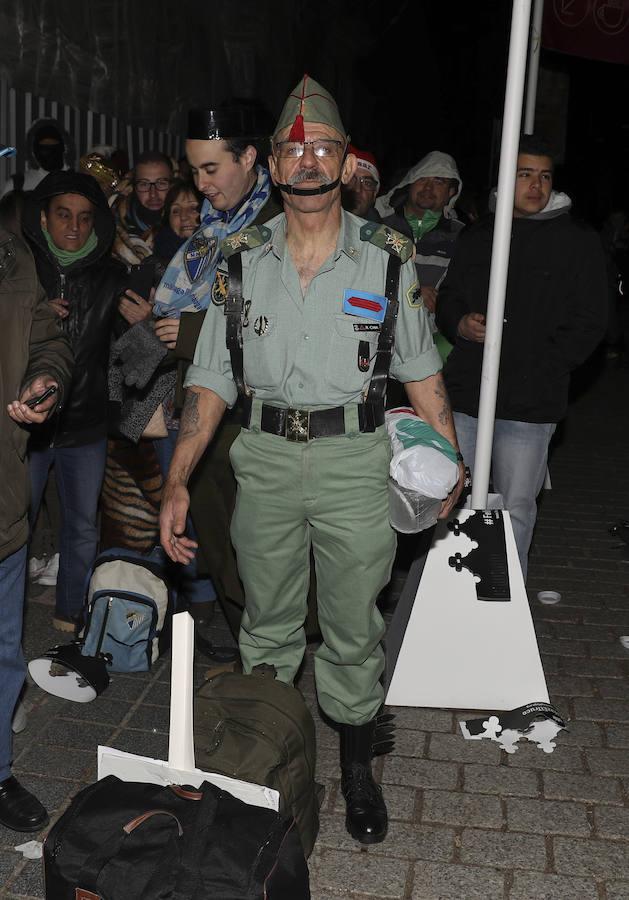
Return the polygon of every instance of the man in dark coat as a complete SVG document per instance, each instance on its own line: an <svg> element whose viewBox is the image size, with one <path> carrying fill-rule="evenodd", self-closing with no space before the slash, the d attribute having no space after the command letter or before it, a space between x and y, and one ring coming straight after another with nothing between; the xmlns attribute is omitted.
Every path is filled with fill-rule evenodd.
<svg viewBox="0 0 629 900"><path fill-rule="evenodd" d="M28 531L28 473L26 460L27 426L39 427L66 397L72 363L72 353L67 338L62 335L38 282L31 253L15 229L5 230L3 208L0 212L0 403L2 407L0 430L0 469L4 478L0 496L0 608L2 619L0 634L0 814L0 824L18 831L38 831L47 823L47 814L40 802L11 775L12 747L11 723L26 672L21 646ZM53 386L56 392L37 404L36 399Z"/></svg>
<svg viewBox="0 0 629 900"><path fill-rule="evenodd" d="M526 579L528 554L537 513L536 499L545 479L549 441L567 408L570 372L587 358L605 333L607 302L606 268L600 240L593 230L569 217L571 202L567 195L553 191L553 160L545 144L530 135L522 139L518 156L512 232L492 456L492 481L510 513L523 574ZM454 412L457 434L465 460L473 471L494 220L491 214L460 235L437 304L437 327L455 345L443 372Z"/></svg>

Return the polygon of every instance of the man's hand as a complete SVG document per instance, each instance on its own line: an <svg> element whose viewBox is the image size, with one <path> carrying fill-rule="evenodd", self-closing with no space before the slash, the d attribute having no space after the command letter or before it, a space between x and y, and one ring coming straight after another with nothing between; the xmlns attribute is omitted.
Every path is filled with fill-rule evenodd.
<svg viewBox="0 0 629 900"><path fill-rule="evenodd" d="M64 298L55 298L48 301L49 304L57 316L65 320L69 314L69 301Z"/></svg>
<svg viewBox="0 0 629 900"><path fill-rule="evenodd" d="M464 462L459 462L459 477L457 482L453 489L443 501L438 518L443 519L447 518L451 513L460 496L465 484L466 475Z"/></svg>
<svg viewBox="0 0 629 900"><path fill-rule="evenodd" d="M171 560L185 565L193 560L198 543L185 536L186 519L190 503L189 492L183 484L168 479L163 488L160 516L160 541L165 551Z"/></svg>
<svg viewBox="0 0 629 900"><path fill-rule="evenodd" d="M54 394L33 408L26 405L26 401L31 400L41 395L50 387L54 386L58 387L58 382L50 375L40 375L24 388L19 399L8 404L7 409L9 415L12 419L20 424L41 424L47 419L50 412L58 401L58 394Z"/></svg>
<svg viewBox="0 0 629 900"><path fill-rule="evenodd" d="M168 317L157 320L154 328L155 334L162 342L166 344L167 348L171 350L175 348L177 342L180 324L180 319L176 319Z"/></svg>
<svg viewBox="0 0 629 900"><path fill-rule="evenodd" d="M485 315L478 313L469 313L461 318L457 330L458 335L466 340L482 343L484 342L486 329L485 324Z"/></svg>
<svg viewBox="0 0 629 900"><path fill-rule="evenodd" d="M427 286L421 286L420 295L425 307L429 312L434 314L436 310L437 294L437 290L435 287Z"/></svg>
<svg viewBox="0 0 629 900"><path fill-rule="evenodd" d="M149 302L133 291L128 288L123 295L121 295L118 306L119 312L128 324L134 325L149 318L152 313L152 301L155 292L152 288Z"/></svg>

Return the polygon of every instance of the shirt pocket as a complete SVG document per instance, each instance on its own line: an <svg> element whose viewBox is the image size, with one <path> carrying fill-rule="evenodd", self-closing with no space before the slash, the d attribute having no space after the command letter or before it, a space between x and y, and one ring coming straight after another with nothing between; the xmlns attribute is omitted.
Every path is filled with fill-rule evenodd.
<svg viewBox="0 0 629 900"><path fill-rule="evenodd" d="M276 322L273 317L263 316L251 317L247 326L242 329L245 382L254 389L270 389L278 385L281 381L281 362L279 350Z"/></svg>
<svg viewBox="0 0 629 900"><path fill-rule="evenodd" d="M372 373L380 334L380 330L374 330L374 326L380 327L378 322L358 317L345 315L336 315L329 346L327 365L327 376L329 384L335 389L344 393L354 394L362 390L369 381ZM359 354L362 368L359 365Z"/></svg>

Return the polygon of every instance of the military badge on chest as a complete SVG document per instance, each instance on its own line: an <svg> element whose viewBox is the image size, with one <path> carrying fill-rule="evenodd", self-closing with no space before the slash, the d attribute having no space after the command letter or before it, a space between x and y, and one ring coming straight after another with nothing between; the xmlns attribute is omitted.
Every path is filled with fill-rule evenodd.
<svg viewBox="0 0 629 900"><path fill-rule="evenodd" d="M202 234L192 237L188 244L184 254L184 266L188 277L191 283L200 279L210 263L217 249L217 240L213 237L209 238Z"/></svg>
<svg viewBox="0 0 629 900"><path fill-rule="evenodd" d="M227 299L229 292L229 280L227 274L217 269L211 291L211 295L212 303L217 306L223 306Z"/></svg>
<svg viewBox="0 0 629 900"><path fill-rule="evenodd" d="M265 315L261 315L255 318L253 329L258 336L261 336L267 333L269 329L269 319Z"/></svg>

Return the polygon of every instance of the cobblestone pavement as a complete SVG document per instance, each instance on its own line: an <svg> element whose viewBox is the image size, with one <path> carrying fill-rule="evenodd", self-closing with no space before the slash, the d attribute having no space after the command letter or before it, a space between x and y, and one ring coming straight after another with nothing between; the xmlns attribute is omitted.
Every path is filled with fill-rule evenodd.
<svg viewBox="0 0 629 900"><path fill-rule="evenodd" d="M605 528L614 521L629 516L629 469L627 465L629 371L609 368L574 404L551 461L553 490L544 494L530 567L528 589L552 701L570 720L570 732L559 735L555 752L548 755L525 743L510 757L491 742L466 743L458 733L458 712L438 709L398 709L397 751L377 763L376 770L383 783L392 819L386 843L364 851L346 835L339 788L336 735L317 718L319 745L319 779L326 787L320 836L310 862L313 899L428 900L435 898L533 900L629 900L629 654L617 639L629 630L629 554L617 548ZM15 771L57 817L79 788L94 779L97 743L163 758L167 752L169 665L164 659L150 675L115 676L108 691L94 703L82 705L57 700L31 687L26 698L31 710L27 730L16 738ZM40 863L23 860L13 846L31 838L0 828L0 897L40 898L44 897ZM36 596L33 588L26 621L26 652L28 657L56 642L50 626L52 591ZM559 590L563 599L556 607L540 606L534 598L539 589ZM300 685L316 713L312 669L308 661ZM226 643L229 634L218 625L215 639ZM207 666L194 666L199 683ZM392 594L402 586L399 574Z"/></svg>

